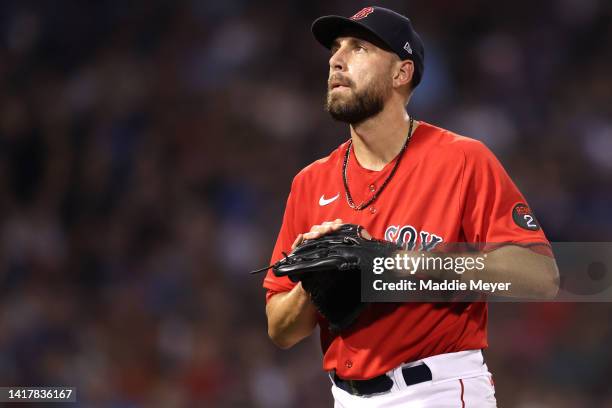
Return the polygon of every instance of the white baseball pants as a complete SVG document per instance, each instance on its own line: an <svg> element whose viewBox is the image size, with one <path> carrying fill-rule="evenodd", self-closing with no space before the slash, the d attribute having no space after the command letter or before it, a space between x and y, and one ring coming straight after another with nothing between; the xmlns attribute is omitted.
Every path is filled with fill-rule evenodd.
<svg viewBox="0 0 612 408"><path fill-rule="evenodd" d="M481 350L472 350L459 352L443 354L404 364L387 373L393 381L394 385L389 392L371 396L354 396L333 385L332 392L335 402L334 408L393 408L397 407L408 408L496 408L495 392L492 377L484 361ZM432 374L432 380L409 386L406 386L401 370L403 367L417 365L423 363L428 366Z"/></svg>

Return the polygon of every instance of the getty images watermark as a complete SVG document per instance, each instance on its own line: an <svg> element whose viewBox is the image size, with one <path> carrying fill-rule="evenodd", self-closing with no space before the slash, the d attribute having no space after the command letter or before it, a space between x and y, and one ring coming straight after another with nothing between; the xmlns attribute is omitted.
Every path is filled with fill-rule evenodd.
<svg viewBox="0 0 612 408"><path fill-rule="evenodd" d="M487 268L491 252L500 247L519 244L447 244L435 252L406 252L390 257L378 257L373 259L371 271L361 272L361 288L362 302L405 302L476 301L511 302L522 301L535 302L539 301L584 302L612 302L612 242L591 243L564 242L551 244L546 250L554 255L559 272L559 291L555 299L545 298L517 298L512 295L513 277L496 274L497 278L495 282L491 281ZM543 247L541 243L521 243L520 246L535 249Z"/></svg>
<svg viewBox="0 0 612 408"><path fill-rule="evenodd" d="M428 279L429 274L437 275L453 273L460 276L467 272L479 272L485 270L487 254L472 256L445 256L441 254L425 254L411 255L405 254L397 254L393 257L380 257L374 258L372 271L374 275L381 275L386 272L390 272L396 278L400 277L399 281L388 281L384 279L373 279L372 288L376 291L404 291L435 292L438 296L441 292L472 291L484 292L492 294L510 290L512 282L487 282L480 279L468 279L464 281L458 278L442 280ZM402 276L415 275L418 273L418 279L401 279Z"/></svg>

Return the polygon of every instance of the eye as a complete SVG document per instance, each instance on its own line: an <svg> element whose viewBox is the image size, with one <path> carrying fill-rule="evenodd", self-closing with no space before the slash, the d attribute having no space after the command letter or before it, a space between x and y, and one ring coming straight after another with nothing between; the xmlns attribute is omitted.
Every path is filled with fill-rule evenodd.
<svg viewBox="0 0 612 408"><path fill-rule="evenodd" d="M360 52L368 51L367 50L367 48L362 44L356 44L355 49Z"/></svg>

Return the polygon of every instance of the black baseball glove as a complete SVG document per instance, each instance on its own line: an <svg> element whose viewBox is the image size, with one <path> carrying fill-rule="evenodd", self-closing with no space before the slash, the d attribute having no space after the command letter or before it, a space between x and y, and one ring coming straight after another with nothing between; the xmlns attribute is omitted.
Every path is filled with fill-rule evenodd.
<svg viewBox="0 0 612 408"><path fill-rule="evenodd" d="M294 282L301 281L304 289L309 293L312 302L318 310L328 320L331 331L340 331L347 328L354 322L366 305L361 299L361 272L372 273L374 257L390 257L402 247L390 242L364 238L361 233L363 227L352 224L344 224L337 230L315 239L305 240L288 255L270 267L276 276L286 276Z"/></svg>

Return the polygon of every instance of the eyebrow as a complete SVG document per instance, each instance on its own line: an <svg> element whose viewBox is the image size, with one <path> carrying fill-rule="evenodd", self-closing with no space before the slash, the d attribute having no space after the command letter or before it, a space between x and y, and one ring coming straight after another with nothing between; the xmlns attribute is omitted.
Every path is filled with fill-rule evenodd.
<svg viewBox="0 0 612 408"><path fill-rule="evenodd" d="M348 40L351 45L358 43L367 42L367 40L360 39L358 38L349 38ZM332 50L335 48L339 48L340 46L340 41L339 43L338 39L334 39L330 46L330 50Z"/></svg>

